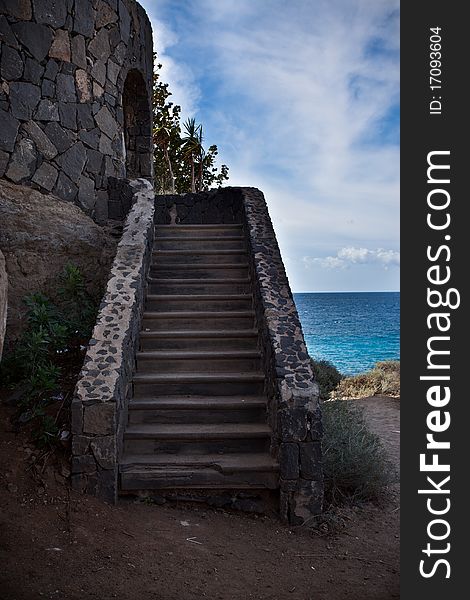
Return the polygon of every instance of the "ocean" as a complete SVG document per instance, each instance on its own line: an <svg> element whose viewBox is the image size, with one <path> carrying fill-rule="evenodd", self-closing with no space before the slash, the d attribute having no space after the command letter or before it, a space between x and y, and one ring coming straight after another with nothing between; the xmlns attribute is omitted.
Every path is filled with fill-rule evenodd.
<svg viewBox="0 0 470 600"><path fill-rule="evenodd" d="M372 368L377 361L390 360L400 360L400 292L349 292L347 293L296 293L294 296L310 356L315 359L331 361L344 375L358 374Z"/></svg>

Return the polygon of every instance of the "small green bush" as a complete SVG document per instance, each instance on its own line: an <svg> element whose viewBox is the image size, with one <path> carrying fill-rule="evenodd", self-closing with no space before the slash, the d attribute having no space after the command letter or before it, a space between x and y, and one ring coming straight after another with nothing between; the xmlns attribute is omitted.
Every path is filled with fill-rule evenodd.
<svg viewBox="0 0 470 600"><path fill-rule="evenodd" d="M0 366L0 385L16 389L16 402L18 410L16 417L18 423L32 423L36 426L33 435L38 445L43 447L51 445L57 441L58 428L56 422L46 411L47 406L54 402L60 387L62 372L60 366L60 357L70 354L70 349L79 345L80 341L89 337L96 317L97 304L87 292L80 270L75 265L67 264L59 277L58 300L56 304L40 292L32 294L23 299L27 309L27 327L11 352L4 357Z"/></svg>
<svg viewBox="0 0 470 600"><path fill-rule="evenodd" d="M385 450L378 436L370 432L366 423L362 410L355 406L350 402L342 400L332 400L322 403L324 434L322 443L323 463L323 468L325 483L325 496L326 502L332 505L362 501L376 501L380 499L384 488L390 480L391 472L391 467L387 459Z"/></svg>
<svg viewBox="0 0 470 600"><path fill-rule="evenodd" d="M343 377L336 367L331 363L325 360L316 361L311 359L312 366L316 382L318 383L320 390L320 397L323 401L330 397L330 393L338 386Z"/></svg>
<svg viewBox="0 0 470 600"><path fill-rule="evenodd" d="M385 361L376 363L373 369L365 373L349 377L345 377L334 391L333 397L338 398L361 398L381 394L393 396L400 396L400 361Z"/></svg>

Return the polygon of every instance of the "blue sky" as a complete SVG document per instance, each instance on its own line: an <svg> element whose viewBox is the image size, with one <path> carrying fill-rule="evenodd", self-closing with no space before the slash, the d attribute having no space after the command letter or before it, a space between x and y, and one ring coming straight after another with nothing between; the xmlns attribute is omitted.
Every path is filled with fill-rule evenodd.
<svg viewBox="0 0 470 600"><path fill-rule="evenodd" d="M220 159L230 167L230 185L255 186L265 193L293 291L399 290L399 4L397 0L173 0L141 0L152 22L155 48L163 65L162 79L169 83L175 102L183 107L183 118L193 116L204 125L206 144L218 144Z"/></svg>

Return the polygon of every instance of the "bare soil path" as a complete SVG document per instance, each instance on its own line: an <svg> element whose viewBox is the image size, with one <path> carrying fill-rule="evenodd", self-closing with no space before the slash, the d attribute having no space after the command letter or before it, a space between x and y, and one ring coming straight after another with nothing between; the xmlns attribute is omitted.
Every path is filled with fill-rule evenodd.
<svg viewBox="0 0 470 600"><path fill-rule="evenodd" d="M30 462L31 448L23 434L14 434L2 407L0 420L0 600L78 599L167 600L197 600L204 598L227 600L249 599L278 600L384 600L399 598L399 533L398 484L390 486L387 502L382 507L370 506L342 511L339 530L329 535L303 528L290 529L281 525L274 516L259 517L200 507L147 505L128 501L112 507L70 491L66 482L53 468L45 469L42 484L26 470ZM393 462L398 466L399 444L399 400L383 397L354 401L364 406L371 428L382 437Z"/></svg>

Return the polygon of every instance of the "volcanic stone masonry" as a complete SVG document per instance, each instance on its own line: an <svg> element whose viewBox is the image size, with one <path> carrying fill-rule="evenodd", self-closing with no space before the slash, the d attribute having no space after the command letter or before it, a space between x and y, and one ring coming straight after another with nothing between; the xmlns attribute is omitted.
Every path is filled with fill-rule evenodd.
<svg viewBox="0 0 470 600"><path fill-rule="evenodd" d="M17 184L29 185L45 193L52 193L64 200L76 203L98 222L103 223L108 217L108 178L153 178L151 98L153 63L152 28L144 9L133 0L0 0L0 175Z"/></svg>

